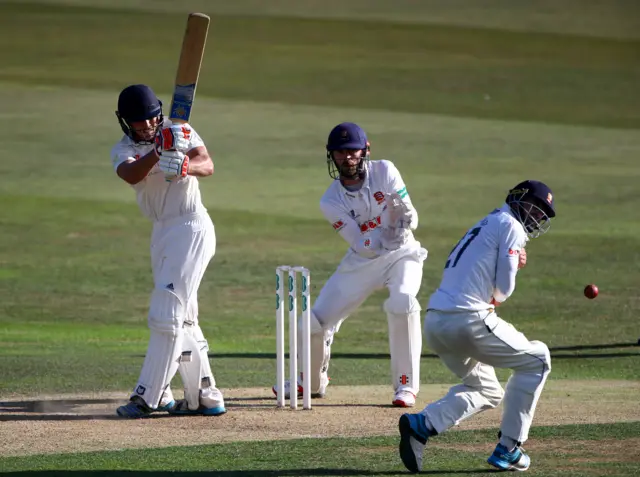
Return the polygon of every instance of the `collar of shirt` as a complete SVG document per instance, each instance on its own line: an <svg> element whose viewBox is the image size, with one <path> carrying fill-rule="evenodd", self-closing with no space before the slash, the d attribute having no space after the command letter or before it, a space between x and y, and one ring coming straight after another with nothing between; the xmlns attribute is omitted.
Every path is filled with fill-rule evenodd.
<svg viewBox="0 0 640 477"><path fill-rule="evenodd" d="M340 181L340 189L343 195L346 195L352 197L358 196L356 195L366 189L370 189L370 185L369 180L370 174L365 170L365 177L361 186L358 190L354 191L348 190Z"/></svg>

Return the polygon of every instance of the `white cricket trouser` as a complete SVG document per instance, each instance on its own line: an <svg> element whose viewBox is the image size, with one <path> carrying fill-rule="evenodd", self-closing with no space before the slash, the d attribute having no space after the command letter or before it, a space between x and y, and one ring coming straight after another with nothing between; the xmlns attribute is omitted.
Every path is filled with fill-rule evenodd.
<svg viewBox="0 0 640 477"><path fill-rule="evenodd" d="M426 257L426 250L420 248L418 243L417 247L380 257L361 267L351 268L341 266L326 282L312 307L312 311L325 332L326 348L321 370L312 357L312 375L315 376L316 366L322 373L327 371L330 352L330 347L335 329L347 318L375 291L386 287L389 291L389 298L385 304L389 323L389 343L392 365L392 382L395 390L405 389L417 395L419 387L419 370L422 341L422 332L420 324L420 307L415 298L420 289L423 272L423 262Z"/></svg>
<svg viewBox="0 0 640 477"><path fill-rule="evenodd" d="M386 287L391 294L400 293L416 296L420 289L423 272L423 257L415 250L408 253L389 257L383 256L371 261L366 266L346 271L342 271L345 267L340 267L328 280L322 288L317 298L313 304L312 310L325 329L330 329L343 321L357 309L373 292Z"/></svg>
<svg viewBox="0 0 640 477"><path fill-rule="evenodd" d="M154 290L151 296L148 321L151 332L148 348L140 377L133 394L141 396L151 408L155 408L161 400L163 393L169 389L169 385L178 368L183 345L184 326L199 328L197 294L204 273L211 259L215 255L216 242L214 226L208 214L203 212L155 223L152 231L151 248L151 260L154 283ZM204 364L208 367L208 361Z"/></svg>
<svg viewBox="0 0 640 477"><path fill-rule="evenodd" d="M549 348L541 341L530 341L510 324L498 317L493 311L471 312L443 312L428 310L424 321L424 334L427 345L438 354L443 363L462 380L462 384L453 386L445 397L428 405L422 412L439 434L478 412L495 407L505 398L501 427L502 434L520 443L527 440L535 409L551 367ZM513 369L504 392L494 371L494 367Z"/></svg>
<svg viewBox="0 0 640 477"><path fill-rule="evenodd" d="M156 288L163 288L172 283L175 292L187 307L186 320L197 323L198 310L197 293L205 271L216 250L216 239L214 226L209 215L205 213L197 213L163 222L156 222L152 231L151 244L151 261L154 283Z"/></svg>

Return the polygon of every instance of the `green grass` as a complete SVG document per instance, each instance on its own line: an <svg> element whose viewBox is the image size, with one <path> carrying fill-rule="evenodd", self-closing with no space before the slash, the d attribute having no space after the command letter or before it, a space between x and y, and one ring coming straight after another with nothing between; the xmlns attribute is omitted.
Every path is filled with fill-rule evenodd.
<svg viewBox="0 0 640 477"><path fill-rule="evenodd" d="M640 38L640 20L638 5L624 0L566 0L560 3L553 0L537 0L533 2L526 0L460 0L444 2L440 0L393 0L311 0L303 2L295 0L280 0L276 2L264 2L260 0L237 0L230 2L223 0L185 0L178 2L171 0L8 0L16 3L59 4L94 7L182 13L200 11L215 15L232 15L273 16L293 18L314 18L428 24L441 24L523 31L553 32L610 38Z"/></svg>
<svg viewBox="0 0 640 477"><path fill-rule="evenodd" d="M640 77L640 40L606 38L443 25L414 25L346 20L215 15L198 88L199 94L245 100L274 101L290 104L340 105L352 107L478 117L624 127L640 126L640 97L636 86ZM134 80L153 84L160 93L171 91L180 45L181 32L173 41L165 41L162 48L153 48L149 39L158 32L178 31L175 14L9 3L0 5L0 52L4 59L0 69L0 80L34 84L58 84L115 90ZM112 35L115 30L127 35Z"/></svg>
<svg viewBox="0 0 640 477"><path fill-rule="evenodd" d="M204 199L217 226L218 251L201 288L202 327L211 339L212 354L244 354L248 357L215 359L218 380L228 386L269 384L275 362L250 356L274 352L272 293L274 267L280 263L303 263L312 269L315 296L338 262L346 247L320 215L317 202L327 184L322 148L325 127L346 116L364 120L372 138L376 157L391 157L403 172L423 223L416 235L430 251L419 300L424 304L438 283L445 256L464 228L504 199L506 189L527 174L550 182L557 196L559 215L549 234L529 246L530 263L519 279L517 294L501 309L503 315L530 336L556 346L633 342L638 338L634 271L627 264L639 262L635 216L638 172L629 160L640 151L640 139L634 131L451 118L414 114L223 101L202 97L197 124L216 155L216 176L202 181ZM107 151L119 131L108 109L114 94L56 87L40 91L8 85L0 94L3 104L22 105L25 116L4 120L3 127L14 127L25 136L23 147L27 152L19 162L3 161L0 170L13 178L2 183L1 193L10 206L1 217L4 233L0 240L3 287L0 292L6 318L0 341L9 343L0 352L7 371L0 388L4 392L67 390L71 387L122 389L135 379L146 344L146 310L151 283L148 247L150 225L133 204L133 192L112 173ZM347 322L336 340L334 353L386 351L386 320L379 309L385 294L377 293ZM634 356L557 360L551 377L634 378ZM332 376L336 383L388 382L388 363L384 360L350 360L333 364ZM451 376L434 359L426 359L426 382L446 382ZM107 373L102 380L81 372L88 355ZM581 297L582 286L593 281L599 285L602 293L594 302ZM60 370L50 374L39 365L43 354L56 358ZM87 123L82 115L88 103L106 112ZM34 113L46 103L58 120ZM0 148L7 157L14 148L5 142ZM74 354L63 353L72 339ZM75 130L71 142L64 131ZM237 139L242 126L243 141Z"/></svg>
<svg viewBox="0 0 640 477"><path fill-rule="evenodd" d="M178 447L48 456L35 456L0 459L6 475L54 475L54 471L72 470L83 475L121 475L140 476L149 474L182 476L199 475L239 476L376 476L407 475L397 454L397 436L354 439L337 438L325 439L303 439L294 441L241 442L211 446ZM592 476L601 475L634 476L640 469L640 462L624 448L624 440L640 436L640 421L607 426L579 425L534 428L531 437L536 449L530 452L533 464L530 474L543 476ZM478 477L491 471L485 460L492 451L496 434L489 431L454 431L430 440L426 453L423 474L449 476L461 474ZM606 442L606 447L598 447L597 442Z"/></svg>
<svg viewBox="0 0 640 477"><path fill-rule="evenodd" d="M640 237L637 158L640 154L640 39L629 33L635 10L622 4L570 1L561 10L491 1L482 12L464 1L447 4L394 2L393 16L385 2L375 0L369 14L356 21L349 16L363 4L351 1L340 14L322 15L308 3L254 4L248 1L212 5L213 22L192 122L214 154L216 175L201 181L202 196L216 225L218 250L200 288L201 323L210 346L219 387L271 386L274 377L273 270L280 263L301 263L312 269L313 297L335 268L347 247L321 216L317 202L329 183L324 160L325 135L340 120L358 121L369 133L374 159L391 158L400 168L422 221L416 236L429 251L419 298L423 306L438 283L446 255L463 230L503 200L508 188L528 176L551 184L559 213L549 234L529 244L529 265L520 274L516 293L499 311L530 338L544 340L553 349L552 379L637 379L638 347L560 350L564 347L633 343L638 340ZM136 381L147 343L146 315L151 283L148 245L151 224L139 215L132 190L115 176L108 155L121 133L113 113L119 89L130 82L148 82L168 105L184 22L165 1L156 8L144 0L129 3L101 2L0 3L0 129L6 132L0 142L0 228L0 395L129 390ZM78 474L115 475L116 470L177 470L187 475L218 470L220 475L392 475L400 472L393 438L337 439L228 444L203 447L0 459L2 471L76 470ZM555 448L533 447L533 475L637 475L637 461L606 458L608 439L619 449L640 432L637 423L534 429L534 440L552 441ZM334 343L331 374L334 384L388 384L387 325L381 308L383 292L374 294L343 326ZM450 433L431 452L430 468L440 475L480 472L495 436L477 431ZM452 376L425 347L422 383L451 383ZM592 281L600 287L600 296L593 302L582 297L582 288ZM576 445L590 439L602 440L602 449Z"/></svg>

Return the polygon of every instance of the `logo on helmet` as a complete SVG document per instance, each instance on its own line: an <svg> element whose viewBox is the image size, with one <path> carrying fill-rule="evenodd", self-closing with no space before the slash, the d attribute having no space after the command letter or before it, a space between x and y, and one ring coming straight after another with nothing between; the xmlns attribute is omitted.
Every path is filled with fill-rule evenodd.
<svg viewBox="0 0 640 477"><path fill-rule="evenodd" d="M553 196L552 193L549 192L546 199L549 204L552 204L553 200Z"/></svg>

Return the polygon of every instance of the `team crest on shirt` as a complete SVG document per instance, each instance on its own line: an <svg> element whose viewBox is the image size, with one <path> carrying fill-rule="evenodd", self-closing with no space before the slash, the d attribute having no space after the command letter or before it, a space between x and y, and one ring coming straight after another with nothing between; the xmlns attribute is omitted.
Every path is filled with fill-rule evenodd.
<svg viewBox="0 0 640 477"><path fill-rule="evenodd" d="M371 220L364 222L360 225L360 229L361 233L365 233L369 230L370 230L374 229L380 225L381 225L381 218L382 217L378 216Z"/></svg>
<svg viewBox="0 0 640 477"><path fill-rule="evenodd" d="M344 226L344 222L342 220L338 220L332 224L333 228L337 231L341 230Z"/></svg>
<svg viewBox="0 0 640 477"><path fill-rule="evenodd" d="M384 195L381 191L378 191L373 194L374 199L376 200L378 204L382 204L385 200L385 196Z"/></svg>

